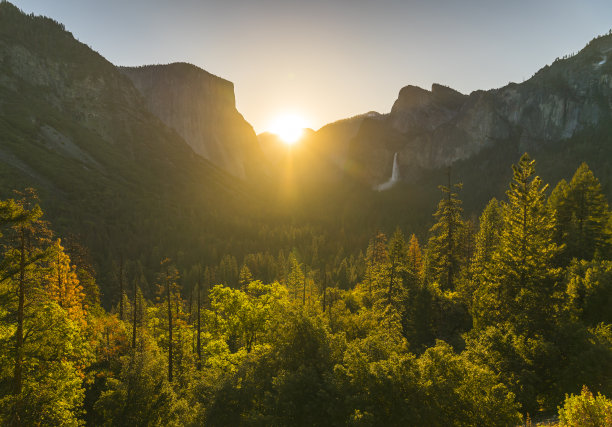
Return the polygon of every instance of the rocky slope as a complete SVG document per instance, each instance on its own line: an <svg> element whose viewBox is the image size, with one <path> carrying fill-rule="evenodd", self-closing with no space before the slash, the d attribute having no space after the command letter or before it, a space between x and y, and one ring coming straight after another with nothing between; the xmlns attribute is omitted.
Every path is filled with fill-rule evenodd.
<svg viewBox="0 0 612 427"><path fill-rule="evenodd" d="M176 130L191 147L198 154L236 176L243 178L254 175L261 166L262 155L253 129L236 109L233 83L213 75L193 65L184 63L175 63L167 65L157 65L132 68L123 67L119 68L132 81L134 85L143 96L150 111L157 116L168 126Z"/></svg>
<svg viewBox="0 0 612 427"><path fill-rule="evenodd" d="M248 199L251 216L256 209L243 183L195 153L179 134L150 112L141 95L129 79L112 64L77 40L59 24L51 19L24 14L8 2L0 2L0 198L11 197L13 189L36 187L47 217L61 236L73 235L95 255L99 270L112 275L111 263L122 253L129 259L140 262L150 279L164 256L174 256L183 247L206 259L205 243L229 241L228 234L240 232L233 219ZM231 84L226 84L223 96L232 98ZM231 98L226 108L231 110Z"/></svg>
<svg viewBox="0 0 612 427"><path fill-rule="evenodd" d="M502 88L488 91L476 91L466 96L444 86L434 84L431 91L412 86L403 87L389 114L382 119L364 121L356 137L352 140L350 157L357 165L362 178L372 186L384 181L390 176L394 153L398 152L402 178L407 180L414 179L422 170L439 168L472 158L484 149L508 144L516 146L516 152L531 151L571 139L582 132L596 128L610 120L612 101L612 36L608 35L594 40L575 56L559 60L537 72L531 79L520 84L512 83Z"/></svg>

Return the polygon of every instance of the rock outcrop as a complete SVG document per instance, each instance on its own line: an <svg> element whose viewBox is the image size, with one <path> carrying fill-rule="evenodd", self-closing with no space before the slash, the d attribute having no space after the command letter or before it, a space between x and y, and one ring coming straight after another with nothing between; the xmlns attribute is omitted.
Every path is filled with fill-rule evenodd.
<svg viewBox="0 0 612 427"><path fill-rule="evenodd" d="M579 132L598 126L600 122L611 118L612 104L612 62L612 35L596 38L576 55L557 60L539 71L530 79L520 84L511 83L502 88L486 91L476 91L467 96L435 83L430 91L413 86L403 87L389 114L376 120L364 120L356 137L351 141L350 158L357 165L363 179L374 186L382 182L390 175L395 151L399 153L401 174L404 179L410 179L420 170L444 167L457 161L470 158L485 148L501 144L517 144L517 151L528 151L571 138Z"/></svg>
<svg viewBox="0 0 612 427"><path fill-rule="evenodd" d="M236 109L233 83L211 74L193 65L184 63L174 63L166 65L155 65L132 68L123 67L119 68L133 83L143 96L150 111L157 116L168 126L174 129L192 148L198 154L234 175L243 178L249 176L261 166L261 152L253 129Z"/></svg>

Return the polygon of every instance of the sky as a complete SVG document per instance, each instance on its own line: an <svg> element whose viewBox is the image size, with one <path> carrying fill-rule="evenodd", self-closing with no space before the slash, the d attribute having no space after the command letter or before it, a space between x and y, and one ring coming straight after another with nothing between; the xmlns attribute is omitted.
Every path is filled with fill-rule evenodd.
<svg viewBox="0 0 612 427"><path fill-rule="evenodd" d="M326 0L103 0L11 0L25 12L48 16L64 24L68 31L116 65L131 66L177 62L189 62L234 83L237 108L259 133L270 129L279 115L292 114L303 118L306 125L316 130L327 123L370 111L389 112L401 88L409 84L429 89L432 83L440 83L465 93L480 89L489 89L528 79L539 69L556 58L579 50L594 37L608 32L612 26L612 1L608 0Z"/></svg>

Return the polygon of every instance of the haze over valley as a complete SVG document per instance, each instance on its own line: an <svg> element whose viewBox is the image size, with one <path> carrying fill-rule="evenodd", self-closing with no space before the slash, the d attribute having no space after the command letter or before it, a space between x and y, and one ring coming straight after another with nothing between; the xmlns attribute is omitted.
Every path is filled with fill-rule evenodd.
<svg viewBox="0 0 612 427"><path fill-rule="evenodd" d="M151 7L132 23L150 22L172 42L187 29L204 30L201 48L220 69L233 63L237 70L223 75L176 56L195 42L186 38L172 50L143 26L128 39L113 42L112 28L102 37L94 24L86 37L99 36L105 53L61 21L28 11L51 10L71 21L98 11L102 21L118 7L111 1L104 13L88 2L77 5L1 1L0 6L0 361L0 422L4 425L520 425L533 421L576 426L593 416L597 425L609 425L612 405L612 216L608 202L612 194L612 34L607 28L553 56L544 54L525 78L505 84L493 65L469 83L466 71L495 37L492 14L474 2L460 10L446 1L438 13L430 6L389 2L350 7L261 2L260 9L244 4L257 27L240 12L214 3ZM595 1L579 8L561 3L549 7L551 32L575 14L574 33L598 26L608 6ZM451 32L442 30L454 10L483 33L458 32L456 40L469 40L462 56L440 48L442 34L454 47ZM457 62L438 82L426 81L439 76L423 58L428 48ZM270 53L281 46L296 46L279 55L289 64L281 73L276 56L253 56L254 40L268 40ZM426 36L406 38L400 17L411 22L424 16L436 31L417 25ZM311 17L312 10L329 12L319 16L320 33L306 32L293 16ZM343 78L337 76L343 59L350 63L366 55L368 65ZM145 54L128 53L145 40L164 61L138 62ZM383 61L403 49L416 55L411 63ZM248 82L257 77L266 88L273 79L279 87L265 93ZM332 37L330 22L344 10L346 18L334 21L338 32L355 38ZM526 64L532 54L543 38L524 48ZM117 15L117 33L123 34L127 17ZM235 73L250 89L246 94L230 74ZM507 12L532 22L527 10ZM281 93L296 95L279 109ZM245 76L243 55L254 65ZM499 32L507 35L505 21L498 20ZM319 46L318 58L304 49ZM489 48L492 62L504 60ZM241 35L244 47L232 43Z"/></svg>

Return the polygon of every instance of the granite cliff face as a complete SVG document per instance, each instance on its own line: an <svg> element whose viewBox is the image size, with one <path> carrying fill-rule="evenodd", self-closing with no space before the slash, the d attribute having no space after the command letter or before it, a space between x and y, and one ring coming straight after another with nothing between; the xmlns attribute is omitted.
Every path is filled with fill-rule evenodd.
<svg viewBox="0 0 612 427"><path fill-rule="evenodd" d="M133 68L120 67L121 71L130 78L134 85L143 96L150 111L158 117L168 126L176 130L191 147L198 154L234 175L243 178L252 175L261 165L261 152L253 129L236 109L233 83L213 75L193 65L184 63L148 66Z"/></svg>
<svg viewBox="0 0 612 427"><path fill-rule="evenodd" d="M486 91L478 91L465 95L435 83L430 91L413 86L407 86L402 89L390 112L377 120L364 120L356 137L351 141L350 158L358 165L362 178L372 186L387 180L391 172L394 154L398 153L402 178L410 180L423 170L443 167L472 157L486 148L502 144L514 144L518 153L567 140L582 131L593 128L612 118L612 35L596 38L576 55L556 61L540 70L530 79L520 84L512 83L502 88Z"/></svg>
<svg viewBox="0 0 612 427"><path fill-rule="evenodd" d="M8 2L0 2L0 198L14 197L13 189L36 188L47 219L51 220L60 236L72 234L95 254L99 271L112 272L112 260L120 250L129 258L141 261L149 273L159 266L160 247L165 254L183 246L198 251L215 238L219 241L231 241L227 235L220 237L220 230L234 230L233 226L220 227L244 204L244 183L195 153L179 134L150 112L143 98L130 79L104 58L77 40L58 23L50 19L25 14ZM182 224L168 232L165 224ZM226 96L232 97L230 84L226 84ZM113 280L102 275L100 283Z"/></svg>

